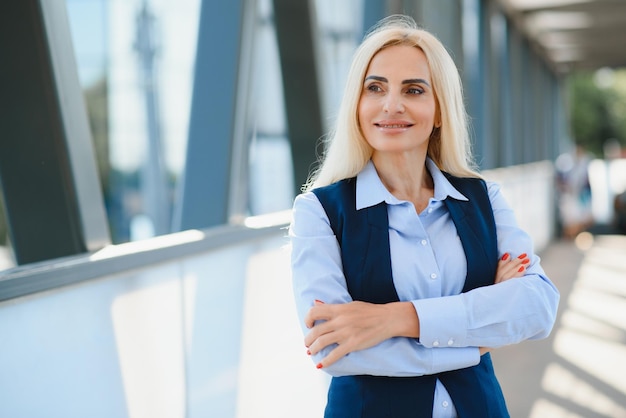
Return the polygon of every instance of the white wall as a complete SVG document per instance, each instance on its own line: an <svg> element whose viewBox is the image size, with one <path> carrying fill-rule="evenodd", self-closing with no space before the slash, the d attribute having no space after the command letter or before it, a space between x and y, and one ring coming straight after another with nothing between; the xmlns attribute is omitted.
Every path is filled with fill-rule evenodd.
<svg viewBox="0 0 626 418"><path fill-rule="evenodd" d="M535 246L535 252L539 252L547 246L555 233L555 212L556 196L553 165L549 160L533 163L490 170L486 170L483 174L487 179L499 183L504 197L515 212L518 223L533 239Z"/></svg>

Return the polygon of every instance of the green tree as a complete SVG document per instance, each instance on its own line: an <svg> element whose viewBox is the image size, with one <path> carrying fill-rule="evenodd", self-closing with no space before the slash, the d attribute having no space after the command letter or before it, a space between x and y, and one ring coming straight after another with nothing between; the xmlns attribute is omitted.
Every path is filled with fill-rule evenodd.
<svg viewBox="0 0 626 418"><path fill-rule="evenodd" d="M603 156L603 147L608 140L616 140L623 145L626 144L626 74L622 71L612 73L609 85L605 86L598 85L596 74L589 72L581 72L572 74L569 78L570 118L571 132L575 143L599 156Z"/></svg>

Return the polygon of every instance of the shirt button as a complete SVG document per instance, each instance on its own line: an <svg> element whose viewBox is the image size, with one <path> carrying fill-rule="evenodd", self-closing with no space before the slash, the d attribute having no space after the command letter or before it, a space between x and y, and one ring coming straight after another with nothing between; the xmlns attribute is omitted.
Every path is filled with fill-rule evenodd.
<svg viewBox="0 0 626 418"><path fill-rule="evenodd" d="M431 279L435 279L437 278L437 274L433 273L430 275Z"/></svg>
<svg viewBox="0 0 626 418"><path fill-rule="evenodd" d="M432 213L433 209L431 206L430 208L428 208L427 212L430 213Z"/></svg>
<svg viewBox="0 0 626 418"><path fill-rule="evenodd" d="M435 347L438 347L439 346L439 342L440 341L436 340L431 344Z"/></svg>
<svg viewBox="0 0 626 418"><path fill-rule="evenodd" d="M449 345L447 346L452 346L454 344L454 340L452 339L450 339L447 344Z"/></svg>
<svg viewBox="0 0 626 418"><path fill-rule="evenodd" d="M428 245L427 244L427 240L423 239L422 241L421 239L421 244L424 246Z"/></svg>
<svg viewBox="0 0 626 418"><path fill-rule="evenodd" d="M450 405L449 404L448 401L443 401L442 404L443 407L446 408Z"/></svg>

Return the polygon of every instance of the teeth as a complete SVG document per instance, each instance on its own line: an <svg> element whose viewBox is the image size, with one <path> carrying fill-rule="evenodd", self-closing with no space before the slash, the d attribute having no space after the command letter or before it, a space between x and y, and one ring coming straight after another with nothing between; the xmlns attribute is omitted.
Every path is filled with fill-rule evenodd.
<svg viewBox="0 0 626 418"><path fill-rule="evenodd" d="M388 128L403 128L407 126L408 125L380 125L381 127Z"/></svg>

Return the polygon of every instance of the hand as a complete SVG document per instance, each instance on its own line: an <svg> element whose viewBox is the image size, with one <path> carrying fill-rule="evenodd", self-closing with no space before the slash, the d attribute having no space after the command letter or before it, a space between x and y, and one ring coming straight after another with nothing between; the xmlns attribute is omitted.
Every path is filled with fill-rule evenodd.
<svg viewBox="0 0 626 418"><path fill-rule="evenodd" d="M327 367L349 353L374 346L385 340L395 336L419 337L419 322L413 306L410 302L403 302L384 304L375 304L357 301L343 304L326 304L317 300L305 318L305 325L312 330L305 336L305 344L308 348L308 353L312 355L317 354L320 350L333 344L338 344L317 366L318 368Z"/></svg>
<svg viewBox="0 0 626 418"><path fill-rule="evenodd" d="M495 284L514 278L521 277L523 276L527 266L530 262L530 259L528 258L526 252L513 259L509 253L505 253L498 263L495 280Z"/></svg>
<svg viewBox="0 0 626 418"><path fill-rule="evenodd" d="M481 357L482 356L494 350L492 349L494 348L484 347L479 347L479 352Z"/></svg>

